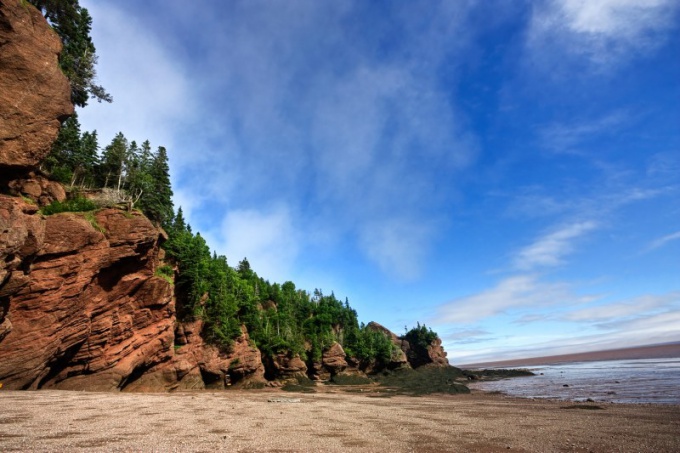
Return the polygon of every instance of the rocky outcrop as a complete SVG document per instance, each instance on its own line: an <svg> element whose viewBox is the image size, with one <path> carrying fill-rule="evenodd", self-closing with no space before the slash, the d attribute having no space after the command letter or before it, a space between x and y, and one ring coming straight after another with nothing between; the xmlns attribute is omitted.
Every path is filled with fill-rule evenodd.
<svg viewBox="0 0 680 453"><path fill-rule="evenodd" d="M216 347L205 343L201 335L203 328L203 321L197 321L177 324L175 354L171 360L149 370L125 389L131 391L164 391L206 389L223 389L229 386L252 386L265 385L264 370L260 352L251 342L245 327L242 327L242 335L236 339L229 351L222 351Z"/></svg>
<svg viewBox="0 0 680 453"><path fill-rule="evenodd" d="M8 186L10 194L24 197L33 201L40 206L46 206L56 201L62 202L66 199L67 195L62 185L55 181L52 181L37 172L33 171L22 177L9 181Z"/></svg>
<svg viewBox="0 0 680 453"><path fill-rule="evenodd" d="M441 344L441 339L437 338L425 347L410 344L407 340L403 340L402 345L402 349L406 356L411 367L416 368L423 366L433 366L446 367L450 365L446 357L447 355Z"/></svg>
<svg viewBox="0 0 680 453"><path fill-rule="evenodd" d="M358 363L354 362L350 365L347 361L352 359L346 356L345 351L339 343L335 342L322 352L321 360L317 361L309 360L307 364L307 374L310 379L316 381L327 381L336 375L340 374L349 367L356 367L355 371L359 372L358 367Z"/></svg>
<svg viewBox="0 0 680 453"><path fill-rule="evenodd" d="M61 122L73 113L73 107L71 103L69 82L60 69L58 63L58 55L62 47L60 39L40 13L27 2L19 0L0 0L0 173L35 167L48 154L57 135Z"/></svg>
<svg viewBox="0 0 680 453"><path fill-rule="evenodd" d="M332 375L339 374L347 368L348 364L345 359L346 355L342 347L339 343L333 343L322 355L322 364Z"/></svg>
<svg viewBox="0 0 680 453"><path fill-rule="evenodd" d="M88 215L67 213L44 217L39 214L36 207L18 198L0 196L0 259L1 263L0 310L0 380L6 388L21 389L50 388L99 390L121 389L146 370L171 358L173 351L174 309L171 284L161 277L154 276L159 244L159 231L141 214L110 209Z"/></svg>
<svg viewBox="0 0 680 453"><path fill-rule="evenodd" d="M442 345L441 339L437 338L428 346L427 351L428 357L432 364L439 366L450 366L447 356L447 354Z"/></svg>
<svg viewBox="0 0 680 453"><path fill-rule="evenodd" d="M388 329L376 322L373 321L368 323L367 327L372 330L377 331L382 333L390 338L394 346L390 363L388 364L388 368L393 369L410 366L408 359L404 350L405 342L401 337L399 337Z"/></svg>
<svg viewBox="0 0 680 453"><path fill-rule="evenodd" d="M306 376L308 368L304 361L297 354L283 353L279 353L272 357L270 356L265 356L263 361L264 361L267 379L279 379L284 381L290 379L300 376Z"/></svg>
<svg viewBox="0 0 680 453"><path fill-rule="evenodd" d="M437 366L449 366L447 355L441 344L441 340L437 338L425 347L410 344L404 337L399 337L388 329L381 325L375 322L371 322L366 326L375 331L381 332L390 338L395 346L390 363L387 367L392 369L406 366L407 367L417 368L424 365Z"/></svg>

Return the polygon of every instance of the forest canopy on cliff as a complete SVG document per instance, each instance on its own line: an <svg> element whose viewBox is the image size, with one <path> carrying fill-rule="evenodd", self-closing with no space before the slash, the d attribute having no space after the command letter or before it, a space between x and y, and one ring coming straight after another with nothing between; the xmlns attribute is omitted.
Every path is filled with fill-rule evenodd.
<svg viewBox="0 0 680 453"><path fill-rule="evenodd" d="M71 187L72 193L76 194L81 190L104 189L125 193L138 209L167 232L168 238L163 246L166 251L166 260L175 286L178 319L185 321L200 319L204 321L203 338L216 345L228 349L234 340L242 334L241 326L245 326L251 338L263 353L273 355L284 353L319 361L324 350L336 342L342 345L347 355L361 362L386 365L393 355L393 343L387 335L358 322L357 314L346 299L343 303L333 293L327 295L317 288L312 294L297 288L293 282L272 283L258 276L244 257L235 268L229 265L226 257L212 252L203 237L186 223L181 207L174 213L167 152L163 146L153 151L147 139L140 146L120 133L100 152L96 132L81 132L76 114L63 123L58 139L44 165L44 169Z"/></svg>
<svg viewBox="0 0 680 453"><path fill-rule="evenodd" d="M120 131L105 148L100 149L97 132L81 132L79 117L75 114L64 122L50 154L43 164L43 171L70 187L73 200L77 201L84 191L107 191L140 211L167 232L168 238L163 247L166 251L166 264L159 267L158 274L174 283L177 305L177 316L180 321L203 320L203 336L208 342L228 350L245 326L251 339L263 353L272 356L279 354L296 355L318 363L324 351L336 342L341 344L347 356L363 364L383 366L390 362L395 351L392 339L384 332L358 322L358 315L346 299L343 303L332 293L328 295L317 289L312 293L297 288L293 282L272 283L258 276L245 257L234 267L230 266L226 257L212 252L203 237L186 222L181 208L174 211L167 150L161 146L154 151L148 140L142 142L130 141ZM94 83L96 58L95 49L90 36L91 19L86 9L79 6L77 0L31 0L33 4L42 11L65 43L59 63L71 82L73 103L84 107L89 97L111 102L111 96ZM405 336L423 348L438 337L434 332L419 324ZM43 210L46 214L62 211L70 206L91 207L87 202L74 202Z"/></svg>

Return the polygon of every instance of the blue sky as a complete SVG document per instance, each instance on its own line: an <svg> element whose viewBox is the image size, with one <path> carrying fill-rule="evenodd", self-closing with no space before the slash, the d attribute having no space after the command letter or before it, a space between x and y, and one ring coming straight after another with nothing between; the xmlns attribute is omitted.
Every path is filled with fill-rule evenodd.
<svg viewBox="0 0 680 453"><path fill-rule="evenodd" d="M84 130L97 129L103 147L120 131L131 139L168 147L176 207L181 205L191 225L234 265L245 256L260 275L276 282L291 280L304 289L320 288L350 302L364 322L376 320L398 333L420 321L440 333L452 364L601 349L680 340L680 8L676 0L420 1L399 2L333 1L116 1L80 0L93 16L93 37L99 55L98 80L114 96L114 104L92 104L79 113Z"/></svg>

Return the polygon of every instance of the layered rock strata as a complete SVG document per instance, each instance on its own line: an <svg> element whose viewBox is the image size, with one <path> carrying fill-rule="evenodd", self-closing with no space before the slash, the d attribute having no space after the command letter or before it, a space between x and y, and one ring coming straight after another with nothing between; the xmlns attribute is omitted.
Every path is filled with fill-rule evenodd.
<svg viewBox="0 0 680 453"><path fill-rule="evenodd" d="M33 6L20 0L0 0L0 172L36 167L49 152L58 132L61 122L74 112L71 102L69 82L58 66L58 55L62 48L60 39L43 17Z"/></svg>
<svg viewBox="0 0 680 453"><path fill-rule="evenodd" d="M3 282L0 292L2 310L0 352L0 379L7 388L22 389L51 388L100 390L121 389L150 367L170 359L173 351L174 303L171 283L154 275L159 244L159 231L141 214L110 210L103 210L90 215L67 213L44 217L36 212L36 208L20 199L0 196L0 261L4 263Z"/></svg>
<svg viewBox="0 0 680 453"><path fill-rule="evenodd" d="M172 359L149 370L125 390L134 391L158 391L222 389L232 386L260 386L265 384L263 363L260 351L252 344L244 326L241 336L236 339L228 352L222 351L214 346L205 343L201 335L204 323L199 320L193 322L177 323L175 352Z"/></svg>

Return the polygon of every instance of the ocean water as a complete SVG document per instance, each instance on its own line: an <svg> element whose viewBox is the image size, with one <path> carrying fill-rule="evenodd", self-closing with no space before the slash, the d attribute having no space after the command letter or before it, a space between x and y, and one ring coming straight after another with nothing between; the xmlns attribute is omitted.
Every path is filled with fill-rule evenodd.
<svg viewBox="0 0 680 453"><path fill-rule="evenodd" d="M589 399L598 402L633 403L680 404L680 357L666 359L646 359L585 362L528 367L536 376L514 378L495 381L472 383L470 387L486 391L497 391L514 396L530 398L545 398L576 401L585 401Z"/></svg>

